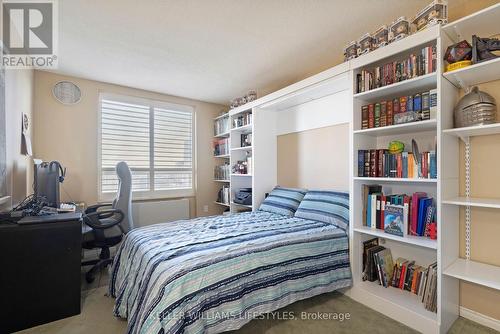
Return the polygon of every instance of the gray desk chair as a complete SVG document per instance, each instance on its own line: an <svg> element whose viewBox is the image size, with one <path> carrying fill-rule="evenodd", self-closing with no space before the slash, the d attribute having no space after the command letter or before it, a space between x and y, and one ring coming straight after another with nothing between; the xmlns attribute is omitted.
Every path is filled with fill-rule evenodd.
<svg viewBox="0 0 500 334"><path fill-rule="evenodd" d="M117 194L115 200L110 204L101 204L90 206L85 210L82 243L82 248L89 249L101 248L99 259L82 262L82 266L93 265L91 269L86 274L86 282L91 283L94 279L94 275L113 261L110 255L110 247L114 246L120 243L124 235L134 228L132 213L131 199L132 195L132 179L131 172L126 162L119 162L116 166L116 171L119 181Z"/></svg>

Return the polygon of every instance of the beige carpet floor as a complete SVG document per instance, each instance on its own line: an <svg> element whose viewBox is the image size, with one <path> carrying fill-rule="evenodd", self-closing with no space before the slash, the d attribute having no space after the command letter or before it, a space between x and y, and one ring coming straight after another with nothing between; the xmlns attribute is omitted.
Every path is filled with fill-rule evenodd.
<svg viewBox="0 0 500 334"><path fill-rule="evenodd" d="M325 320L302 319L288 320L259 319L253 320L233 334L300 334L304 333L325 334L363 333L378 334L394 334L418 333L413 330L337 292L332 292L294 303L280 310L281 315L292 311L298 318L302 311L310 314L318 312L331 314L336 313L350 313L350 319L342 321L333 319ZM112 314L114 299L106 296L107 275L103 274L91 286L84 283L82 295L82 314L18 332L24 334L121 334L125 332L127 324L125 320L116 319ZM449 333L454 334L490 334L498 332L460 317L452 327Z"/></svg>

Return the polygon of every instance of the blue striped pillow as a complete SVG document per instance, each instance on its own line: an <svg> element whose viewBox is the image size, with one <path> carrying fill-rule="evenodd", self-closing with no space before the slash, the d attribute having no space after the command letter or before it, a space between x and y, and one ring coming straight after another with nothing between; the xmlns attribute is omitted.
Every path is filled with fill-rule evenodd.
<svg viewBox="0 0 500 334"><path fill-rule="evenodd" d="M300 203L307 191L308 190L281 187L277 186L271 192L268 196L262 203L259 210L283 215L290 217L292 217L299 206Z"/></svg>
<svg viewBox="0 0 500 334"><path fill-rule="evenodd" d="M349 193L343 192L311 190L304 197L295 213L295 217L329 223L333 224L342 229L347 230L349 223Z"/></svg>

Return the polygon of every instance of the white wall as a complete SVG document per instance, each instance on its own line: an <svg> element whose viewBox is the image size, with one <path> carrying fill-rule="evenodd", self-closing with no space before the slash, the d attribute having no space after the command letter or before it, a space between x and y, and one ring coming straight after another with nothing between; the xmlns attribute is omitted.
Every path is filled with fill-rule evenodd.
<svg viewBox="0 0 500 334"><path fill-rule="evenodd" d="M6 132L6 139L7 149L6 153L7 169L7 193L11 195L13 204L19 203L28 194L32 192L33 172L31 158L25 156L21 154L21 137L22 113L27 114L31 122L28 133L32 138L32 133L34 81L34 74L32 70L6 70L5 81Z"/></svg>

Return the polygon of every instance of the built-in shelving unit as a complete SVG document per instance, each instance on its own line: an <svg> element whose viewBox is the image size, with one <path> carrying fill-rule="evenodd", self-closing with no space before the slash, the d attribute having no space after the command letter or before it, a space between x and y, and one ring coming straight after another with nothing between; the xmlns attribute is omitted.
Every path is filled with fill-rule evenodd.
<svg viewBox="0 0 500 334"><path fill-rule="evenodd" d="M441 75L440 26L434 26L351 61L353 93L357 86L356 77L362 70L380 66L388 62L406 58L409 54L418 52L424 47L435 44L437 51L437 68L435 72L360 93L354 93L352 97L351 153L351 181L350 185L351 201L351 238L352 252L351 256L354 285L348 295L376 310L383 309L385 314L421 332L428 333L446 332L441 329L441 324L447 315L442 312L443 296L440 290L442 285L437 284L437 313L426 310L421 298L406 291L391 287L385 288L377 283L362 280L363 264L363 242L376 237L385 247L390 249L394 259L401 257L411 260L415 260L417 264L425 267L437 261L439 271L441 262L440 241L424 237L407 235L403 236L391 235L380 229L375 229L365 225L363 221L363 185L380 184L385 194L412 194L416 192L424 192L433 198L439 210L440 199L438 190L441 182L441 169L438 168L437 178L410 178L358 177L358 150L387 149L389 142L399 139L411 152L411 140L416 139L421 152L435 150L437 145L437 154L441 148L439 134L441 123L439 106L429 120L361 130L361 110L362 106L387 100L391 101L405 95L412 95L433 89L437 89L439 100ZM438 216L438 238L443 228ZM442 273L438 272L438 280L442 278ZM447 322L452 320L445 320L444 327L448 326Z"/></svg>
<svg viewBox="0 0 500 334"><path fill-rule="evenodd" d="M218 166L226 164L230 165L230 145L231 141L230 134L231 134L230 127L230 117L229 113L225 113L215 118L214 119L214 147L216 141L227 140L227 148L224 154L213 155L216 160L216 166ZM221 175L215 175L215 169L214 172L214 182L219 184L219 191L222 191L222 189L227 188L229 193L230 193L231 180L229 175L225 176ZM216 194L214 204L215 204L225 209L231 206L229 203L230 198L227 199L227 203L221 202L218 194ZM225 179L220 179L222 177Z"/></svg>
<svg viewBox="0 0 500 334"><path fill-rule="evenodd" d="M441 151L441 169L446 178L443 182L441 216L446 230L442 233L441 246L444 250L442 268L446 286L458 286L458 281L462 280L494 289L500 290L500 266L482 263L476 258L471 242L474 225L475 210L492 209L500 209L500 198L491 198L473 197L471 191L475 187L471 178L471 162L474 156L470 138L477 136L495 135L500 134L500 123L487 125L479 125L460 128L454 128L453 119L453 109L459 99L461 89L465 89L471 86L492 81L500 80L500 58L485 61L454 71L443 73L441 102L442 110L441 140L444 144ZM441 41L443 50L449 45L465 39L471 42L472 35L487 37L500 33L500 28L498 21L500 14L500 4L497 4L444 26ZM464 209L465 241L465 253L463 258L460 253L460 208ZM460 193L460 152L463 147L464 152L465 192Z"/></svg>

